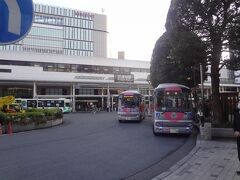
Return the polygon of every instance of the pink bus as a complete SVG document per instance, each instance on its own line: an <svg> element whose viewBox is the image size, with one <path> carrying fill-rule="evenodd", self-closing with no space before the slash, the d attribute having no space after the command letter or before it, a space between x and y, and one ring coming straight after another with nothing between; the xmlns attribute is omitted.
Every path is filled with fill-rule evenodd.
<svg viewBox="0 0 240 180"><path fill-rule="evenodd" d="M140 121L144 119L145 118L144 99L142 95L137 91L131 90L127 90L129 91L125 91L118 95L118 118L119 122L126 121Z"/></svg>
<svg viewBox="0 0 240 180"><path fill-rule="evenodd" d="M173 83L167 83L165 84L161 84L156 88L154 90L154 104L153 127L153 135L168 133L192 134L193 124L192 104L191 91L187 86Z"/></svg>

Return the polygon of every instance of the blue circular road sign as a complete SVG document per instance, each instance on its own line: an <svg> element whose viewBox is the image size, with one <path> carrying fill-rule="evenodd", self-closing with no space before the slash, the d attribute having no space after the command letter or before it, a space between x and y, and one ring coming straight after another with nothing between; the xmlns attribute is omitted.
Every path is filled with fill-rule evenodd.
<svg viewBox="0 0 240 180"><path fill-rule="evenodd" d="M33 15L34 13L33 4L32 0L0 0L0 45L11 44L21 40L22 39L27 35L31 28L33 21Z"/></svg>

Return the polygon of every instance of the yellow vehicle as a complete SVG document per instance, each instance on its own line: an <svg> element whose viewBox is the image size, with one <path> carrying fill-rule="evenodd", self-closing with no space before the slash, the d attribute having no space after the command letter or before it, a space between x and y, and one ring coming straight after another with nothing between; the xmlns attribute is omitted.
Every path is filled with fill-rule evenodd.
<svg viewBox="0 0 240 180"><path fill-rule="evenodd" d="M6 97L1 97L0 100L0 110L1 110L6 113L23 113L24 111L21 105L17 103L13 103L15 102L15 98L12 96L4 96Z"/></svg>

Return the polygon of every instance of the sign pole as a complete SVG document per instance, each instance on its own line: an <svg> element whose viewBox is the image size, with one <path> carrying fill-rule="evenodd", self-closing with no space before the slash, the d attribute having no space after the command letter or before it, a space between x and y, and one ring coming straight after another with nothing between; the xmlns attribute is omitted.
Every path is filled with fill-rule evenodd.
<svg viewBox="0 0 240 180"><path fill-rule="evenodd" d="M200 70L201 84L201 94L202 102L201 100L202 106L201 105L202 117L202 122L201 122L203 126L204 122L204 115L205 117L204 108L205 110L204 103L205 105L204 100L204 89L203 78L204 80L203 73L203 68L201 63L200 66Z"/></svg>

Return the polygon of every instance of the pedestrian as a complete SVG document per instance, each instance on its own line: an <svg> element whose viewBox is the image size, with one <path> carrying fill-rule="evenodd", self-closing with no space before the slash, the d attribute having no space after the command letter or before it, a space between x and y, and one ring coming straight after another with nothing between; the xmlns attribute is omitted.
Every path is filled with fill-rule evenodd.
<svg viewBox="0 0 240 180"><path fill-rule="evenodd" d="M238 158L240 162L240 102L239 100L237 107L237 108L234 115L234 120L233 125L234 135L236 138L237 142ZM239 169L236 173L239 175L240 175L240 171Z"/></svg>

